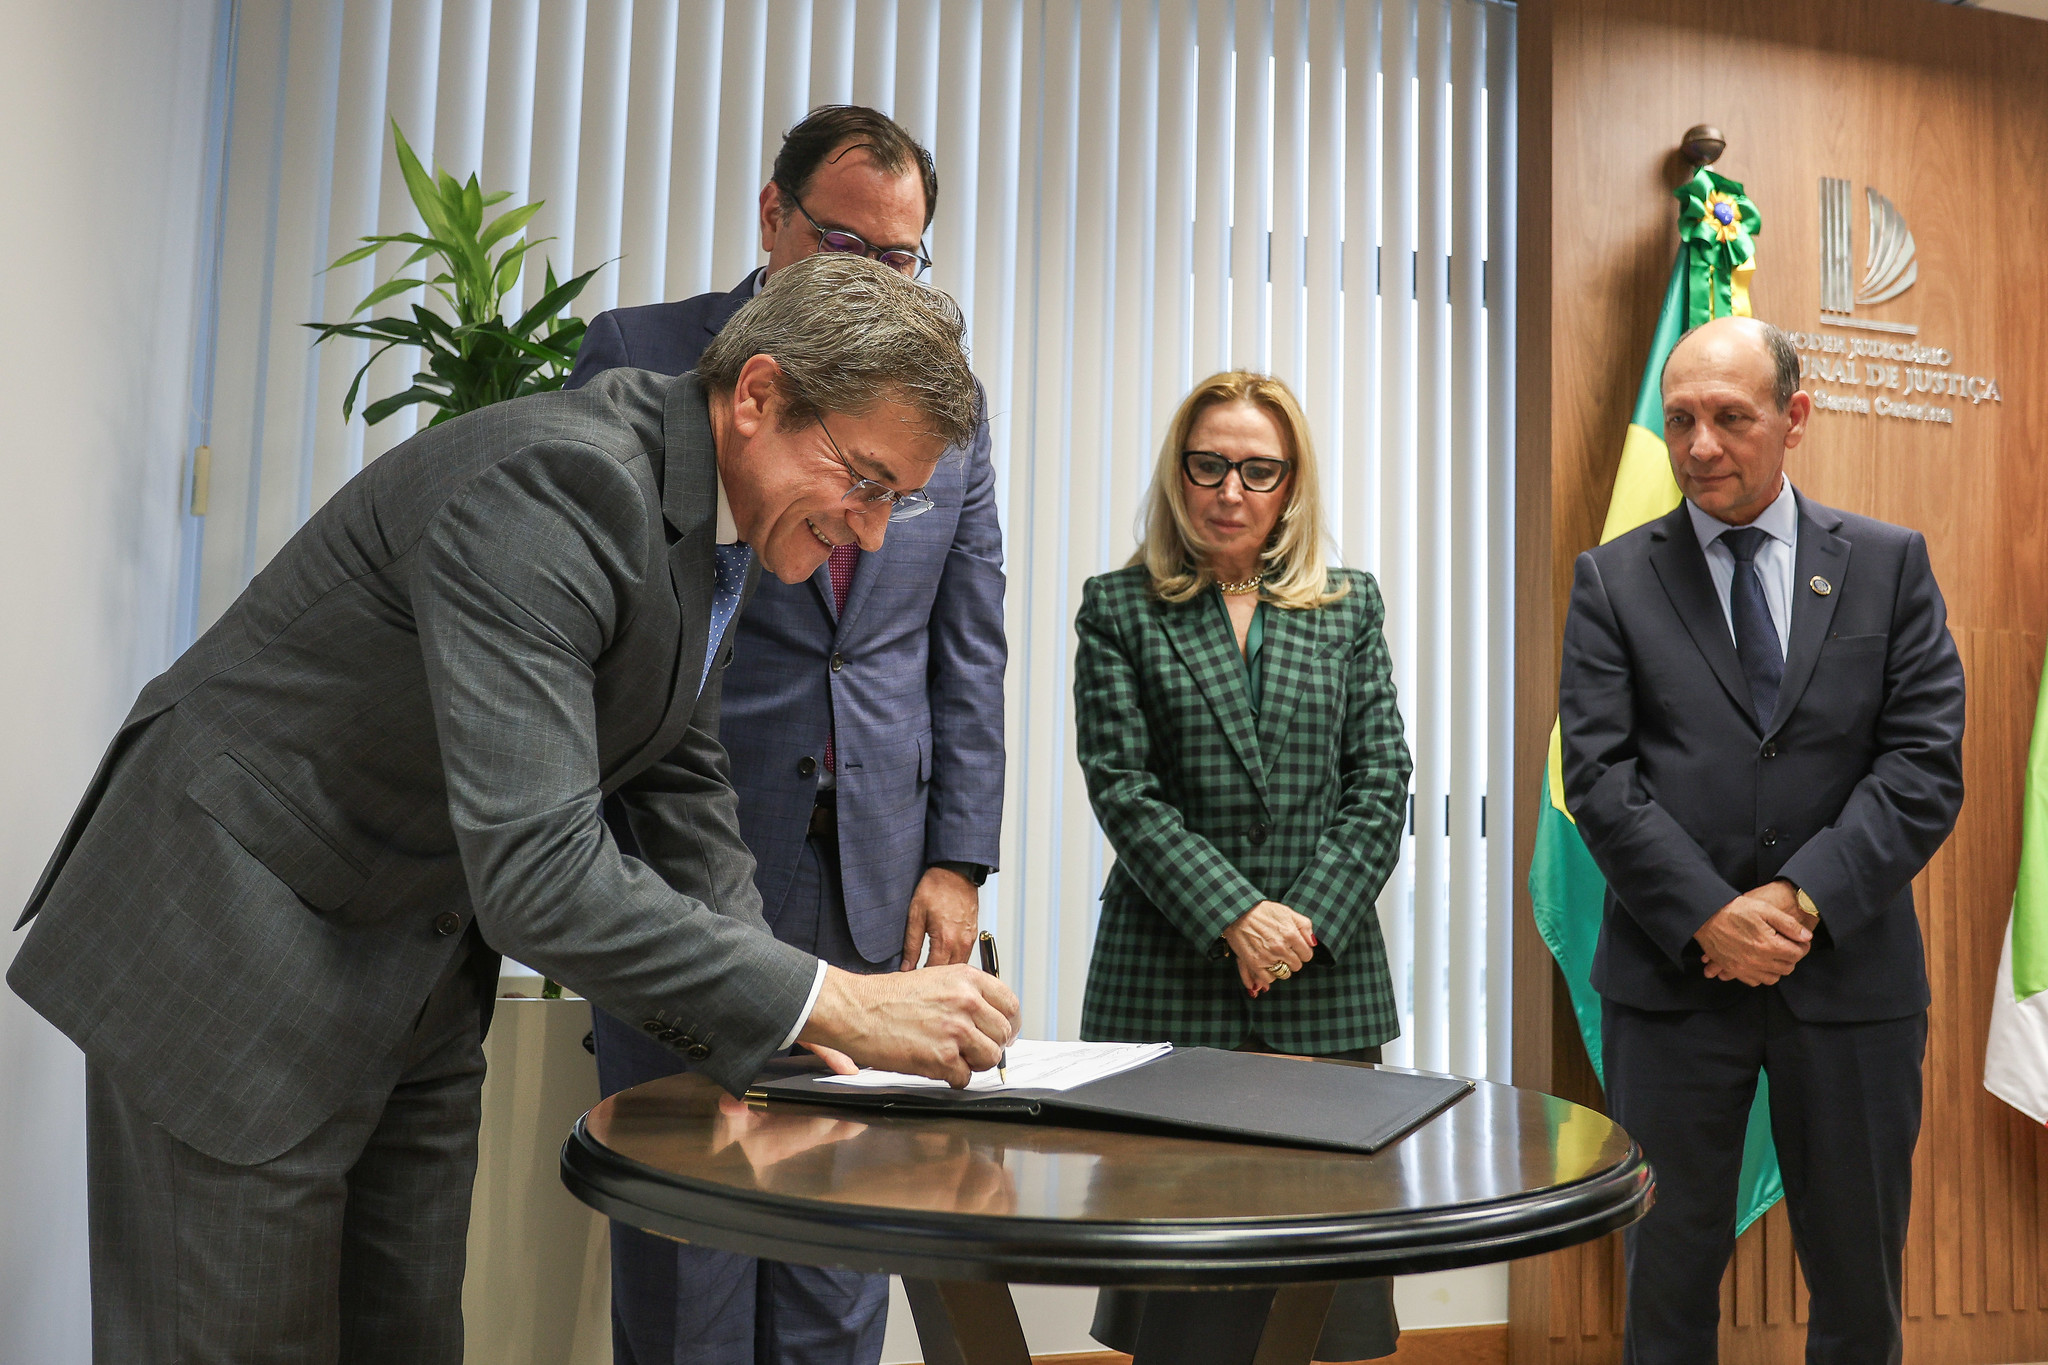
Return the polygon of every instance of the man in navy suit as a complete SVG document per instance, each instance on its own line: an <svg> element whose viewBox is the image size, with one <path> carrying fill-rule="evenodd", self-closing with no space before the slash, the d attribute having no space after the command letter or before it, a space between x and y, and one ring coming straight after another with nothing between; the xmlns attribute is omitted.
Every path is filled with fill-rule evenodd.
<svg viewBox="0 0 2048 1365"><path fill-rule="evenodd" d="M1656 1207L1627 1233L1626 1362L1686 1365L1716 1361L1720 1281L1734 1243L1735 1200L1746 1124L1760 1071L1769 1076L1772 1125L1797 1253L1812 1295L1806 1357L1811 1365L1864 1365L1901 1359L1901 1273L1920 1111L1928 984L1910 883L1953 828L1962 800L1963 674L1921 534L1825 507L1796 492L1783 475L1784 452L1801 441L1812 406L1784 334L1751 318L1722 318L1694 330L1673 350L1662 378L1666 439L1683 502L1672 513L1579 557L1564 638L1560 701L1566 802L1610 887L1592 979L1603 998L1604 1073L1611 1114L1641 1143L1658 1177Z"/></svg>
<svg viewBox="0 0 2048 1365"><path fill-rule="evenodd" d="M1003 782L1004 581L986 421L967 446L948 452L919 499L900 502L880 552L838 543L812 578L791 586L763 578L733 633L719 737L730 756L742 836L755 857L764 915L776 936L847 970L871 972L968 961L978 927L978 885L996 865ZM820 251L857 251L915 278L930 264L921 243L937 200L931 155L885 114L855 106L825 106L789 131L758 202L761 245L769 260L728 293L605 312L591 322L568 387L615 366L681 374L773 272ZM805 1365L879 1360L887 1309L887 1276L789 1265L687 1246L613 1224L614 1338L618 1365ZM606 1095L681 1068L675 1053L650 1042L630 1023L596 1010L599 1075Z"/></svg>

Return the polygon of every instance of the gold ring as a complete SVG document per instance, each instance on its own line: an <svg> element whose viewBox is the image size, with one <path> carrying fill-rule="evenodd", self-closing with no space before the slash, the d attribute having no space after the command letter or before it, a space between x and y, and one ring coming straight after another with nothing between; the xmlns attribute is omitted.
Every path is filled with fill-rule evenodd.
<svg viewBox="0 0 2048 1365"><path fill-rule="evenodd" d="M1291 975L1291 968L1283 962L1273 963L1269 970L1276 980L1287 980Z"/></svg>

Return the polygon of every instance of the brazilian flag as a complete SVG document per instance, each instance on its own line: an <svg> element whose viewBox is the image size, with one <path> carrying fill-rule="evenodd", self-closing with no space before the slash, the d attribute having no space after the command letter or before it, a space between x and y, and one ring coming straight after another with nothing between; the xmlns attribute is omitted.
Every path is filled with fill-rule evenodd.
<svg viewBox="0 0 2048 1365"><path fill-rule="evenodd" d="M1751 314L1748 285L1753 268L1760 217L1739 183L1704 168L1673 192L1679 203L1679 247L1639 387L1601 537L1603 544L1673 510L1681 500L1662 435L1661 375L1666 358L1684 332L1716 316ZM1601 1002L1589 979L1603 912L1606 885L1565 806L1561 761L1561 731L1553 726L1529 885L1538 929L1560 966L1592 1066L1602 1076ZM1738 1199L1738 1232L1745 1230L1783 1195L1769 1124L1767 1083L1760 1077L1746 1138Z"/></svg>

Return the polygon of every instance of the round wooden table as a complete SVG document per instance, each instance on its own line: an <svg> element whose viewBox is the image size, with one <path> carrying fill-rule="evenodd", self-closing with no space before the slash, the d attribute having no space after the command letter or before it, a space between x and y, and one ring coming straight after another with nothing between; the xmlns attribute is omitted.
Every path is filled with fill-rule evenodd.
<svg viewBox="0 0 2048 1365"><path fill-rule="evenodd" d="M648 1083L604 1100L580 1121L562 1151L563 1180L574 1195L608 1216L661 1235L764 1258L903 1275L928 1365L1029 1365L1008 1282L1216 1289L1176 1301L1212 1308L1155 1325L1148 1310L1137 1361L1306 1363L1337 1280L1501 1262L1597 1238L1640 1218L1651 1198L1651 1173L1634 1141L1603 1115L1546 1094L1487 1083L1397 1143L1372 1156L1174 1136L969 1118L869 1115L800 1104L747 1105L690 1073Z"/></svg>

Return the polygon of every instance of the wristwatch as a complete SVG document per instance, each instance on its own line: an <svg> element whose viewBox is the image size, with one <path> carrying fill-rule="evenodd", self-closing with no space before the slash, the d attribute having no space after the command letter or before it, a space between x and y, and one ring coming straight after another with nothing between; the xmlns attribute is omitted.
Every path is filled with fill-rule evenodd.
<svg viewBox="0 0 2048 1365"><path fill-rule="evenodd" d="M991 870L988 866L971 862L947 860L932 861L928 866L946 869L964 878L977 888L983 886Z"/></svg>

